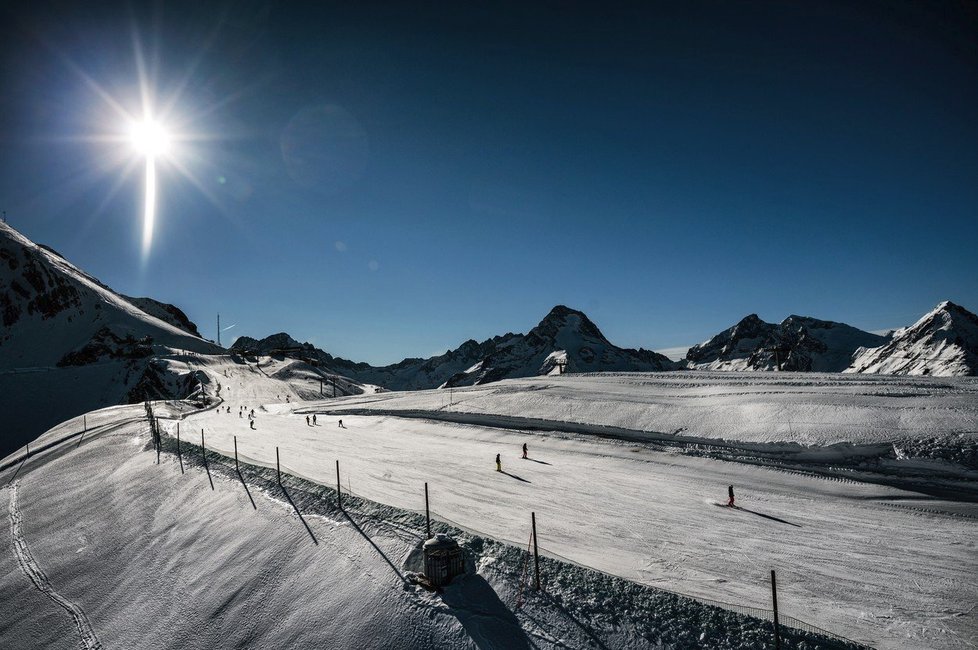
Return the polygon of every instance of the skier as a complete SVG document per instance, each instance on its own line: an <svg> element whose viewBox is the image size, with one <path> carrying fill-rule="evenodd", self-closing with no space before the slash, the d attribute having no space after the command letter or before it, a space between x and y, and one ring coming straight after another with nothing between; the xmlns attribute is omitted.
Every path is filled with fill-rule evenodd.
<svg viewBox="0 0 978 650"><path fill-rule="evenodd" d="M343 422L341 418L338 423L338 427L341 428L345 428L343 424Z"/></svg>
<svg viewBox="0 0 978 650"><path fill-rule="evenodd" d="M497 453L495 460L496 465L496 469L497 473L502 471L501 467L501 463L500 454Z"/></svg>
<svg viewBox="0 0 978 650"><path fill-rule="evenodd" d="M729 499L727 505L729 507L735 507L734 504L735 500L734 495L734 490L731 484L728 488L728 493Z"/></svg>
<svg viewBox="0 0 978 650"><path fill-rule="evenodd" d="M254 430L256 429L254 420L251 420L250 423L250 427L253 431Z"/></svg>
<svg viewBox="0 0 978 650"><path fill-rule="evenodd" d="M239 418L243 418L243 413L240 409L239 412Z"/></svg>
<svg viewBox="0 0 978 650"><path fill-rule="evenodd" d="M528 456L528 448L526 443L524 443L522 447L522 458L527 460Z"/></svg>
<svg viewBox="0 0 978 650"><path fill-rule="evenodd" d="M251 409L250 416L252 418L256 417L255 416L255 414L254 409Z"/></svg>
<svg viewBox="0 0 978 650"><path fill-rule="evenodd" d="M312 422L313 426L316 426L317 424L317 419L315 414L313 414L312 417Z"/></svg>
<svg viewBox="0 0 978 650"><path fill-rule="evenodd" d="M306 420L307 426L309 426L310 422L310 421L308 414L305 418Z"/></svg>

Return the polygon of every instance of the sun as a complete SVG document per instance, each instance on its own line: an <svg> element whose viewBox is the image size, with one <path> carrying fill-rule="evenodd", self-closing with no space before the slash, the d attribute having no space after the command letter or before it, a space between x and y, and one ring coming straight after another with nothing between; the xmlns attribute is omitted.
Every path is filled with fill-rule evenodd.
<svg viewBox="0 0 978 650"><path fill-rule="evenodd" d="M129 130L130 142L137 152L149 158L155 158L167 154L171 146L171 138L166 128L160 123L151 119L131 123Z"/></svg>

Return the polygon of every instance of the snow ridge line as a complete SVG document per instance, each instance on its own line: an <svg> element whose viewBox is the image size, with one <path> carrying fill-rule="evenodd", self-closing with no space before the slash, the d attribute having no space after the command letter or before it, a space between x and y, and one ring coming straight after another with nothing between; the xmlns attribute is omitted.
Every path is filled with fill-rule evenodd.
<svg viewBox="0 0 978 650"><path fill-rule="evenodd" d="M71 615L79 632L82 647L86 650L101 650L102 646L95 633L86 615L81 607L62 596L54 589L44 572L34 558L24 537L21 528L22 517L17 504L17 496L18 484L14 483L10 488L9 512L11 532L15 553L22 570L35 586L40 591Z"/></svg>

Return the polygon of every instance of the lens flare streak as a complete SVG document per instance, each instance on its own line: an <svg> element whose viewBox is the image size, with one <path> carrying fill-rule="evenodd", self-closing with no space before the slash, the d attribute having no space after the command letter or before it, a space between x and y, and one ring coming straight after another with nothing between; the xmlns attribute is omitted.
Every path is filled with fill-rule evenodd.
<svg viewBox="0 0 978 650"><path fill-rule="evenodd" d="M148 256L152 243L155 220L156 200L156 177L155 160L153 156L148 156L146 160L145 193L142 248L142 252L144 260Z"/></svg>

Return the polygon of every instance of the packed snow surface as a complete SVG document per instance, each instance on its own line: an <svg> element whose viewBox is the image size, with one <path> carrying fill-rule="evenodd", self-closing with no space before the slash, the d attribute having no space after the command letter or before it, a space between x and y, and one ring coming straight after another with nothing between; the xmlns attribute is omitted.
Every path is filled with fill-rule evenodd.
<svg viewBox="0 0 978 650"><path fill-rule="evenodd" d="M190 417L184 426L205 430L209 447L231 454L235 435L243 459L274 466L276 446L289 472L328 485L335 482L335 460L341 460L343 488L377 502L415 510L423 504L423 482L430 482L434 510L442 517L486 536L518 542L526 536L529 511L537 512L541 543L548 552L615 575L699 597L761 607L768 604L767 571L778 569L782 611L853 639L881 647L969 647L977 631L973 603L978 601L976 535L977 508L914 490L750 463L725 462L679 452L644 442L641 432L677 432L695 439L727 439L793 450L804 444L814 459L825 446L841 443L890 448L892 441L957 433L972 441L978 431L978 384L974 380L765 373L703 373L605 374L524 379L462 389L354 396L301 405L269 402L274 385L255 381L256 374L249 368L232 370L222 394L233 412L216 410ZM620 427L637 435L594 437L565 424ZM550 430L522 431L513 418L550 421ZM728 485L734 485L741 510L721 509ZM237 413L240 406L256 410L255 430ZM950 473L975 479L974 472L961 466ZM502 454L503 473L494 472L494 454ZM519 458L521 444L529 444L530 459ZM305 424L316 413L316 426Z"/></svg>
<svg viewBox="0 0 978 650"><path fill-rule="evenodd" d="M894 453L909 441L954 438L962 448L978 437L977 380L789 373L629 373L538 377L464 388L313 399L319 381L291 362L261 359L261 368L225 357L204 357L196 366L223 402L197 414L175 403L158 411L183 420L163 420L164 429L190 446L204 431L207 448L233 458L236 441L241 462L274 469L277 449L284 473L326 486L336 485L336 460L340 461L342 491L408 511L424 508L424 482L429 483L433 516L467 531L475 539L506 541L526 549L530 512L536 512L542 553L645 585L739 606L770 608L769 571L778 570L780 611L830 631L881 648L972 648L978 631L974 603L978 601L974 467L955 461ZM309 532L296 525L286 503L270 515L256 493L248 497L230 474L215 472L216 493L197 466L180 475L169 451L155 470L138 405L91 413L101 433L87 433L76 452L64 449L48 471L17 475L20 524L34 557L59 595L82 608L105 646L126 645L134 630L90 585L103 583L112 599L133 599L130 620L151 621L145 633L151 642L185 617L206 629L226 630L261 599L264 622L227 639L211 631L180 639L192 648L228 642L263 647L321 643L328 631L298 623L343 615L365 617L349 638L366 647L519 647L520 632L491 644L471 626L481 616L464 607L418 620L414 592L377 588L412 547L389 529L348 557L358 533L330 515L308 517ZM90 560L74 569L68 549L99 554L107 542L141 570L120 573ZM590 642L569 641L573 625L532 638L537 647L589 647ZM8 559L0 583L4 598L25 596L10 586L18 575ZM646 647L647 642L623 632L620 638L606 647ZM308 537L329 538L329 554L316 556ZM502 560L495 556L481 559L480 574L490 576ZM722 507L729 484L735 488L738 510ZM75 420L44 436L47 441L78 428ZM117 530L130 521L140 533L132 541ZM20 634L36 622L27 616L11 627ZM180 559L203 555L202 569ZM66 507L79 524L65 527ZM516 596L498 581L491 590ZM493 458L500 453L503 472L495 472ZM45 617L59 605L48 597ZM160 492L159 471L171 482ZM616 596L598 598L614 609ZM525 442L530 458L519 458ZM370 625L382 631L368 638Z"/></svg>

